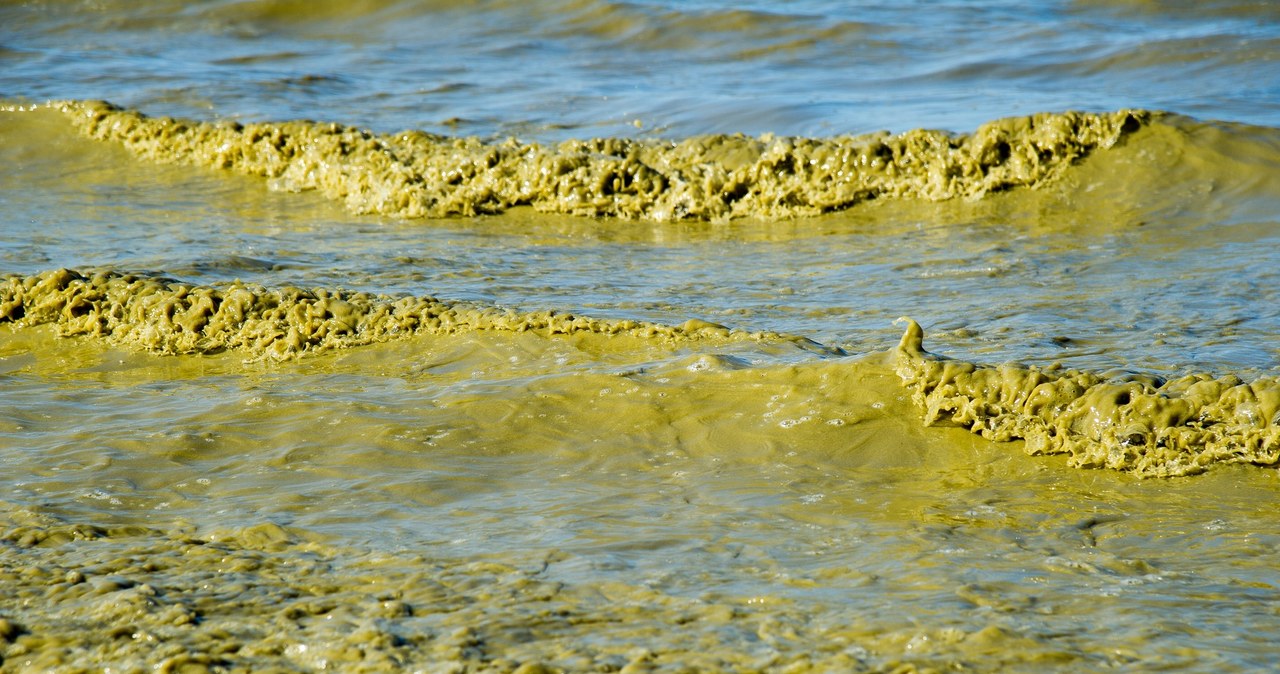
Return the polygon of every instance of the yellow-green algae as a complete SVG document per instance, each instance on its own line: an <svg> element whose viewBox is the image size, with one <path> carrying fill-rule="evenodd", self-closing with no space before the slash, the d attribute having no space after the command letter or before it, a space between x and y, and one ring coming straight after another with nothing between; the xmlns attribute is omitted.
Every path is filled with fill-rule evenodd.
<svg viewBox="0 0 1280 674"><path fill-rule="evenodd" d="M0 282L0 321L26 325L52 324L61 336L85 335L165 354L213 353L230 349L246 352L251 359L288 359L312 352L358 346L418 335L441 335L480 331L531 332L544 335L591 335L634 338L644 343L674 345L685 342L774 341L798 342L815 351L836 355L844 353L795 336L733 330L694 318L679 327L634 320L607 320L551 311L521 313L489 306L446 302L429 297L396 297L330 289L266 288L236 282L220 288L183 283L165 278L105 271L88 274L60 268L26 277L12 276ZM1029 454L1068 454L1070 466L1131 471L1144 477L1191 475L1217 464L1244 463L1275 466L1280 460L1280 381L1266 377L1247 384L1235 376L1189 375L1167 381L1157 377L1129 376L1118 378L1086 371L1010 366L987 366L938 357L923 350L923 330L912 321L894 353L895 370L923 412L926 425L949 420L994 441L1024 440Z"/></svg>
<svg viewBox="0 0 1280 674"><path fill-rule="evenodd" d="M720 593L712 598L693 598L626 581L562 581L551 576L559 563L575 564L574 555L554 549L535 551L523 558L498 561L434 558L410 552L373 552L330 544L307 533L270 523L201 532L179 522L166 527L103 525L72 521L21 504L0 502L0 671L64 674L91 671L181 673L313 672L470 672L501 673L698 671L717 672L938 672L972 661L1004 665L1070 661L1082 656L996 625L962 628L825 622L785 600Z"/></svg>
<svg viewBox="0 0 1280 674"><path fill-rule="evenodd" d="M1131 109L1108 113L1045 113L990 122L969 136L924 130L819 139L795 137L720 135L671 141L600 138L548 146L511 140L493 144L474 137L455 138L410 131L384 136L341 124L304 121L273 123L206 122L153 117L94 100L56 103L88 137L121 143L136 156L154 161L191 164L270 178L281 190L317 190L356 213L415 218L495 213L524 204L548 212L661 220L798 217L840 210L874 198L952 199L977 197L993 191L1037 186L1055 178L1067 166L1149 124L1155 114Z"/></svg>
<svg viewBox="0 0 1280 674"><path fill-rule="evenodd" d="M164 278L107 271L89 273L60 269L27 276L12 276L0 282L0 321L24 325L53 324L61 336L88 335L165 354L211 353L231 349L243 351L256 358L288 359L309 352L364 345L417 335L486 331L535 332L548 335L594 334L635 337L668 344L692 340L758 340L795 339L769 333L745 333L694 318L676 327L635 320L607 320L551 311L520 313L495 307L442 301L431 297L394 297L342 290L285 288L272 289L235 282L224 288L188 284Z"/></svg>
<svg viewBox="0 0 1280 674"><path fill-rule="evenodd" d="M993 441L1023 440L1029 454L1069 454L1068 464L1084 468L1112 468L1151 478L1197 474L1214 465L1239 463L1271 465L1280 464L1280 381L1264 377L1248 384L1235 376L1214 377L1198 373L1170 380L1147 376L1112 377L1083 371L1011 366L987 366L942 358L924 351L922 328L912 320L894 354L896 370L923 411L926 425L949 420Z"/></svg>

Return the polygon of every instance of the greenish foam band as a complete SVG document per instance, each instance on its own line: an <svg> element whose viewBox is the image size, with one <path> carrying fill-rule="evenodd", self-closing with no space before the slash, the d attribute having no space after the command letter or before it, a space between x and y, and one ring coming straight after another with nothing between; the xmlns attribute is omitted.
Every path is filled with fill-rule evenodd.
<svg viewBox="0 0 1280 674"><path fill-rule="evenodd" d="M1157 113L1129 110L1106 113L1046 113L994 121L965 136L925 130L828 138L722 135L695 137L679 141L596 138L547 146L510 140L493 144L474 137L453 138L414 131L383 135L339 124L302 121L275 123L207 122L154 117L93 100L55 103L87 137L120 143L137 157L159 162L196 165L269 178L277 188L291 191L316 190L358 214L377 214L405 218L468 216L527 206L546 212L652 220L724 220L742 217L776 219L809 216L845 209L871 199L910 198L933 200L972 198L1013 188L1034 188L1055 179L1065 168L1150 123Z"/></svg>
<svg viewBox="0 0 1280 674"><path fill-rule="evenodd" d="M429 297L396 297L330 289L266 288L235 282L224 288L197 285L151 276L105 271L90 273L59 269L24 277L15 275L0 282L0 321L26 325L53 324L61 336L88 335L165 354L211 353L232 349L248 353L252 358L288 359L309 352L364 345L417 335L438 335L477 331L533 332L548 335L626 335L669 344L699 340L789 339L781 335L739 332L695 318L676 326L633 320L600 319L553 311L521 312L489 306L444 301Z"/></svg>
<svg viewBox="0 0 1280 674"><path fill-rule="evenodd" d="M925 424L949 421L965 427L986 438L999 441L1023 440L1029 454L1067 454L1070 466L1118 469L1149 478L1197 474L1213 465L1240 463L1275 466L1280 460L1280 382L1266 377L1247 384L1237 376L1214 377L1199 373L1170 380L1138 375L1118 379L1091 372L1050 368L981 365L938 357L923 350L923 330L912 320L894 354L895 368L924 414Z"/></svg>

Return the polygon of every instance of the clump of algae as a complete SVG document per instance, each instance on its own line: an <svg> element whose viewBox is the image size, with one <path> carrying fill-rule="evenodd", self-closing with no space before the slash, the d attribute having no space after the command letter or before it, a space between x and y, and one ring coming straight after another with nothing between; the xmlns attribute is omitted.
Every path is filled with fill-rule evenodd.
<svg viewBox="0 0 1280 674"><path fill-rule="evenodd" d="M236 282L222 289L160 278L105 271L89 274L60 268L25 277L13 276L0 281L0 321L26 325L53 324L61 336L88 335L165 354L211 353L231 349L243 351L255 358L288 359L310 352L364 345L417 335L439 335L478 331L535 332L547 335L626 335L661 343L700 340L770 339L773 335L735 331L697 319L675 326L632 320L606 320L553 311L521 313L494 307L442 301L431 297L396 297L338 290L285 288L271 289Z"/></svg>
<svg viewBox="0 0 1280 674"><path fill-rule="evenodd" d="M1043 660L1047 651L1061 658L1060 647L990 625L970 629L833 622L789 601L762 601L760 594L689 597L637 580L557 579L581 574L582 560L570 551L536 550L498 560L438 558L412 551L377 551L337 545L312 532L269 522L199 531L189 524L103 525L62 519L36 508L0 500L0 671L74 673L93 671L179 673L315 672L459 672L505 674L677 671L786 672L937 671L960 658L1009 667ZM762 634L771 647L759 649ZM575 570L559 571L561 561Z"/></svg>
<svg viewBox="0 0 1280 674"><path fill-rule="evenodd" d="M276 123L205 122L148 116L98 101L73 101L56 104L88 137L121 143L140 159L211 167L271 179L276 187L287 190L317 190L358 214L378 214L407 218L462 216L499 212L522 204L547 212L653 220L722 220L740 217L773 219L815 215L844 209L873 198L914 198L937 200L978 197L993 191L1037 186L1055 178L1066 167L1150 123L1154 113L1126 110L1108 113L1046 113L989 122L969 136L924 130L819 139L764 136L718 135L670 141L599 138L548 146L511 140L493 144L474 137L453 138L412 131L384 136L340 124L299 121Z"/></svg>
<svg viewBox="0 0 1280 674"><path fill-rule="evenodd" d="M1214 377L1198 373L1171 380L1139 376L1118 379L1083 371L982 365L941 358L923 350L923 330L912 320L894 354L896 371L923 411L926 425L948 420L996 442L1023 439L1028 454L1069 454L1068 464L1084 468L1107 468L1130 471L1144 478L1195 475L1214 465L1240 463L1275 466L1280 460L1280 381L1266 377L1247 384L1236 376Z"/></svg>

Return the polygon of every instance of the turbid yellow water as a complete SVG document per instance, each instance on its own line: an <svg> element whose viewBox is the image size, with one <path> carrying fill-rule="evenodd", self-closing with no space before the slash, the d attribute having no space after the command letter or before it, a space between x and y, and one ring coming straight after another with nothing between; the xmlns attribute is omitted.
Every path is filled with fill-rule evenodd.
<svg viewBox="0 0 1280 674"><path fill-rule="evenodd" d="M905 420L918 415L889 367L876 358L750 367L734 357L685 356L647 367L602 367L590 345L523 333L414 338L264 369L228 355L182 362L54 339L39 328L6 336L10 406L5 437L28 444L50 434L69 437L64 450L7 464L22 478L6 515L6 602L15 607L6 661L31 669L73 668L108 661L128 666L291 667L377 670L461 664L476 669L625 667L630 664L730 669L790 667L893 669L895 661L942 668L960 662L1025 669L1226 662L1212 635L1169 616L1133 624L1134 613L1171 605L1213 622L1274 601L1270 562L1277 540L1264 532L1274 474L1221 468L1188 481L1140 481L1115 472L1076 471L1054 457L1029 457L954 429L927 429ZM45 396L20 381L65 380L57 402L31 406ZM97 408L77 432L50 428L51 419ZM46 356L22 365L23 347L38 339ZM75 499L40 506L40 496L61 492Z"/></svg>
<svg viewBox="0 0 1280 674"><path fill-rule="evenodd" d="M1127 2L939 3L926 11L894 4L560 1L292 3L288 2L0 3L0 672L624 672L1267 671L1279 622L1277 495L1280 149L1274 8L1241 1L1176 7Z"/></svg>

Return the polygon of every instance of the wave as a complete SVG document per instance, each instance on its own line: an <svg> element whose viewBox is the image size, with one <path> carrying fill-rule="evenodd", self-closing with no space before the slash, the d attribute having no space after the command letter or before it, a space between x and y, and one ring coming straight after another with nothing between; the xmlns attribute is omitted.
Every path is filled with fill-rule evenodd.
<svg viewBox="0 0 1280 674"><path fill-rule="evenodd" d="M643 344L711 346L733 342L790 342L821 356L845 356L844 352L796 336L737 330L695 319L676 326L629 320L608 320L551 311L520 313L488 306L445 302L429 297L389 297L335 290L269 289L236 283L221 289L162 278L103 271L91 274L62 269L0 282L0 321L25 326L53 324L61 336L85 335L164 354L208 353L232 349L249 354L251 360L295 358L307 354L418 336L481 332L534 333L547 337L595 334L605 339L632 338ZM1128 471L1147 478L1192 475L1216 465L1239 463L1270 465L1280 464L1280 381L1263 377L1249 384L1234 376L1189 375L1167 381L1155 375L1103 373L1052 368L982 365L939 357L924 350L921 326L911 321L898 347L888 351L889 361L929 425L950 421L994 441L1024 440L1030 454L1067 454L1070 466Z"/></svg>
<svg viewBox="0 0 1280 674"><path fill-rule="evenodd" d="M689 7L678 3L648 4L602 0L560 0L532 3L509 0L485 0L481 2L378 0L312 2L303 7L289 0L225 0L196 7L170 0L153 0L143 3L106 0L92 16L66 7L68 23L126 31L165 29L231 31L238 34L259 36L267 30L307 34L322 34L345 40L431 30L451 20L451 15L484 16L488 20L476 25L477 35L506 33L522 29L546 38L593 39L609 45L652 51L696 51L708 48L744 59L774 50L784 51L834 43L848 46L876 27L867 23L827 16L818 7L809 12L765 5L768 9ZM56 14L63 8L54 6L51 13Z"/></svg>
<svg viewBox="0 0 1280 674"><path fill-rule="evenodd" d="M923 350L923 329L911 321L895 353L897 371L923 413L925 424L951 421L996 442L1022 439L1029 454L1069 454L1069 466L1130 471L1144 477L1184 476L1199 473L1214 465L1239 463L1274 465L1280 462L1280 381L1265 377L1248 384L1234 376L1189 375L1167 381L1160 377L1131 373L1112 374L1050 368L980 365L938 357Z"/></svg>
<svg viewBox="0 0 1280 674"><path fill-rule="evenodd" d="M443 301L430 297L394 297L338 290L286 288L270 289L236 282L223 289L183 283L155 275L135 275L109 271L85 273L64 268L23 277L13 276L0 283L0 320L25 326L53 324L61 336L87 335L164 354L214 353L230 349L248 353L252 359L290 359L306 353L365 345L418 335L440 335L479 331L534 332L546 335L590 334L635 337L662 343L803 340L774 333L738 331L694 318L675 326L640 321L599 319L552 311L521 313L490 306Z"/></svg>
<svg viewBox="0 0 1280 674"><path fill-rule="evenodd" d="M412 131L383 136L335 123L298 122L272 123L204 122L151 117L102 102L69 102L55 104L88 137L121 143L136 156L158 162L191 164L269 178L279 190L317 190L357 214L378 214L406 218L470 216L527 205L541 211L658 220L722 220L744 217L780 219L839 211L870 200L910 198L940 201L1047 184L1084 157L1112 146L1160 117L1159 113L1127 110L1109 113L1048 113L991 122L968 136L921 130L896 135L882 134L831 139L727 136L696 137L677 142L607 138L564 142L552 148L510 140L495 145L476 138L453 138Z"/></svg>

